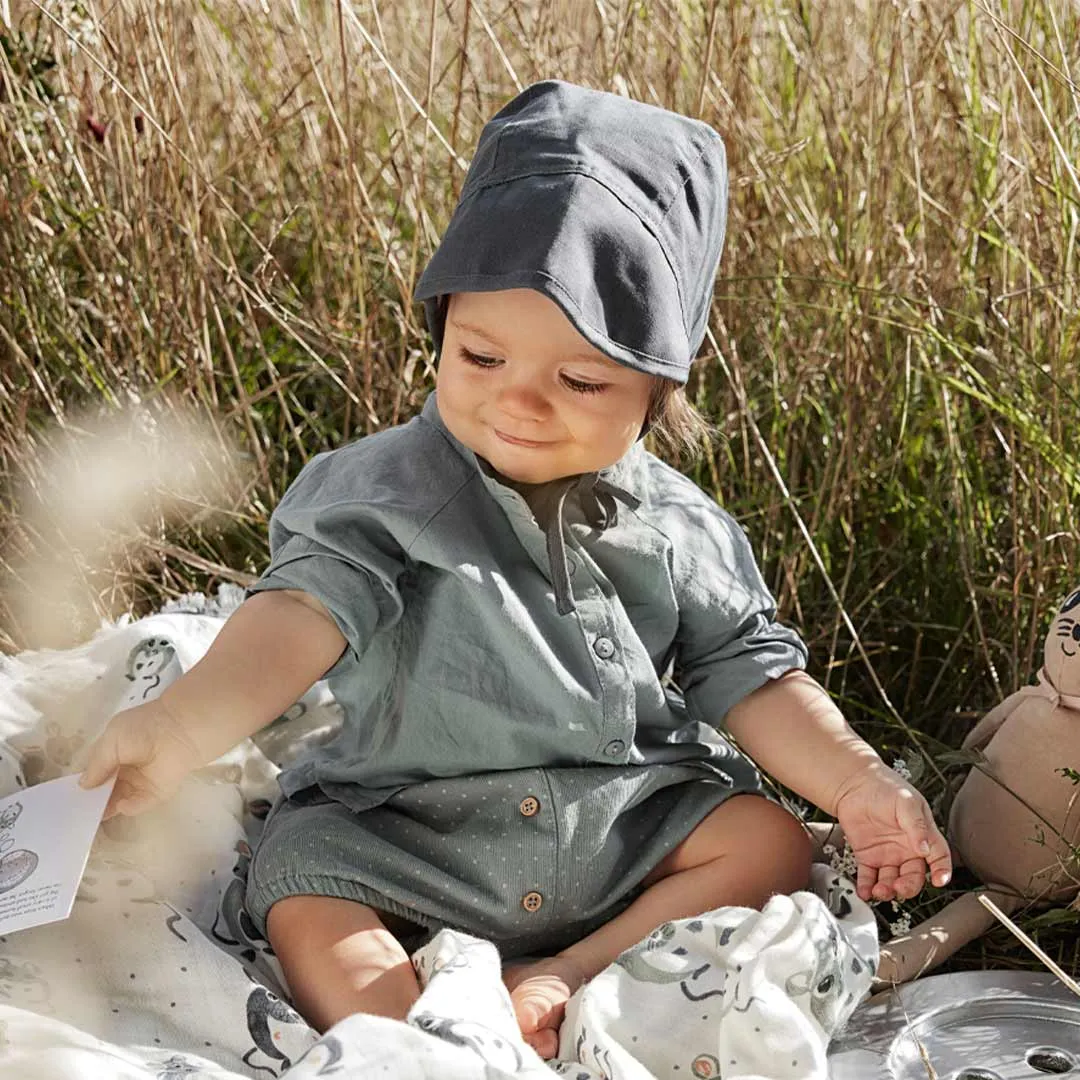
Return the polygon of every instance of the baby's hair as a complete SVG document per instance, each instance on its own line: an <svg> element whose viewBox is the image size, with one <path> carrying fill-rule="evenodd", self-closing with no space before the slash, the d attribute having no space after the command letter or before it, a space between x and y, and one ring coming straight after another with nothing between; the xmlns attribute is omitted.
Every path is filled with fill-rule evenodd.
<svg viewBox="0 0 1080 1080"><path fill-rule="evenodd" d="M714 433L713 427L698 411L687 397L684 388L677 382L657 375L654 380L646 417L646 427L657 448L679 460L697 458Z"/></svg>

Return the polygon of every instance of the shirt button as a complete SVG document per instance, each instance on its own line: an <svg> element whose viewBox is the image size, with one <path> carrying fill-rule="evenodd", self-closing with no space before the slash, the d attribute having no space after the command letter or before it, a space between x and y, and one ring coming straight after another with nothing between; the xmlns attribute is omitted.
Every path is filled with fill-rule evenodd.
<svg viewBox="0 0 1080 1080"><path fill-rule="evenodd" d="M596 655L601 659L608 660L615 654L615 646L611 639L600 635L594 642L593 648Z"/></svg>
<svg viewBox="0 0 1080 1080"><path fill-rule="evenodd" d="M623 740L615 739L606 744L604 750L605 754L612 757L619 756L625 749L625 744Z"/></svg>
<svg viewBox="0 0 1080 1080"><path fill-rule="evenodd" d="M522 905L525 910L531 913L539 910L543 902L542 896L539 892L531 891L522 898Z"/></svg>
<svg viewBox="0 0 1080 1080"><path fill-rule="evenodd" d="M522 815L526 817L531 817L537 814L540 808L540 803L534 796L528 796L519 803L519 810Z"/></svg>

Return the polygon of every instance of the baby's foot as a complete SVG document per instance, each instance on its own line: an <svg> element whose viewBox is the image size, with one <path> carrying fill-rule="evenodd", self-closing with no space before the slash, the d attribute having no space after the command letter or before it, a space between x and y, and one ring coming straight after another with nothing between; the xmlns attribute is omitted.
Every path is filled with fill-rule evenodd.
<svg viewBox="0 0 1080 1080"><path fill-rule="evenodd" d="M574 962L564 957L556 956L532 963L508 967L504 972L504 982L509 990L516 1017L525 1040L545 1060L553 1058L559 1050L558 1030L563 1018L566 1002L585 981L584 974Z"/></svg>

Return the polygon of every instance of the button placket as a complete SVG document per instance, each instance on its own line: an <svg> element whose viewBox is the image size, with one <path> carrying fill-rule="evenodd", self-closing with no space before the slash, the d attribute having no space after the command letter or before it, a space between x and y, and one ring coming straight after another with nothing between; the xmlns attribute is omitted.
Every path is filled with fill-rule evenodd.
<svg viewBox="0 0 1080 1080"><path fill-rule="evenodd" d="M506 519L517 541L546 580L551 581L551 569L547 554L545 534L536 521L526 501L515 492L504 488L481 471L485 487L503 511Z"/></svg>
<svg viewBox="0 0 1080 1080"><path fill-rule="evenodd" d="M623 758L632 739L633 724L627 720L633 713L633 688L627 679L615 630L618 620L611 601L605 593L606 578L600 570L588 563L583 550L574 542L575 554L581 561L583 569L588 565L589 571L580 575L574 590L578 611L586 646L594 657L600 693L599 707L601 711L599 731L594 729L599 738L593 745L593 753L603 760L613 761Z"/></svg>
<svg viewBox="0 0 1080 1080"><path fill-rule="evenodd" d="M609 637L601 635L596 638L593 643L593 650L598 657L603 660L608 660L612 658L616 651L616 647L613 641Z"/></svg>

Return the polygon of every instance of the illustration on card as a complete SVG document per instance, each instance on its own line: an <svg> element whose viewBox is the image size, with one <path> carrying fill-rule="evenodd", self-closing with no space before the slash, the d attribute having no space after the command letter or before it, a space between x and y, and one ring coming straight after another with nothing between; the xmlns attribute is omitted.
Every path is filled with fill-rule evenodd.
<svg viewBox="0 0 1080 1080"><path fill-rule="evenodd" d="M23 848L15 848L14 827L23 811L21 802L14 802L0 811L0 895L24 883L33 873L38 866L39 858L34 851Z"/></svg>

